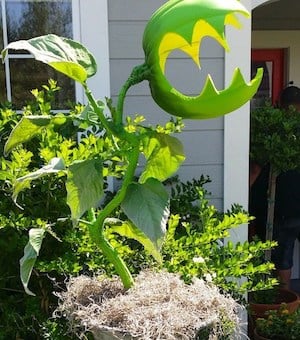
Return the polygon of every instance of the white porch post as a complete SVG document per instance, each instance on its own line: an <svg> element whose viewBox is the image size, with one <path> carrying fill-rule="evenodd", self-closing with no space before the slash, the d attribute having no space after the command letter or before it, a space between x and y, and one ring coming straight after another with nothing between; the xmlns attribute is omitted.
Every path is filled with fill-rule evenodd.
<svg viewBox="0 0 300 340"><path fill-rule="evenodd" d="M236 111L225 116L224 121L224 210L229 209L233 203L237 203L243 206L247 211L248 207L248 184L249 162L249 113L250 107L248 103ZM250 80L250 65L251 59L250 55L251 49L251 20L244 18L240 18L243 25L242 30L237 30L229 26L226 29L226 35L230 48L230 52L225 55L225 86L228 86L235 68L239 66L246 80ZM246 225L232 232L232 241L245 241L248 237L248 229ZM251 0L242 0L243 3L250 12L251 10Z"/></svg>

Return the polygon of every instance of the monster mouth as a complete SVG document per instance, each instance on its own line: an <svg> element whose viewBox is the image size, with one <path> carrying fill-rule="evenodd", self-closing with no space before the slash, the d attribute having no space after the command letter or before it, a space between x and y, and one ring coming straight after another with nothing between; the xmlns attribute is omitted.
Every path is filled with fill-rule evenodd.
<svg viewBox="0 0 300 340"><path fill-rule="evenodd" d="M223 47L226 52L230 51L229 45L225 37L224 30L221 32L214 28L210 23L203 19L199 19L193 27L193 31L191 37L191 42L189 42L181 35L174 32L170 32L164 35L159 47L159 65L162 72L165 76L165 71L167 59L170 53L177 49L181 50L189 56L201 70L201 43L203 39L209 37L215 40ZM218 91L210 75L208 75L205 82L201 95L205 95L208 91L211 95L212 91L218 94L223 91ZM242 25L233 13L229 13L224 18L224 25L231 25L238 29L240 29ZM233 76L231 86L238 80L239 84L243 83L246 84L240 71L236 70ZM245 17L250 15L246 12L241 12Z"/></svg>
<svg viewBox="0 0 300 340"><path fill-rule="evenodd" d="M196 22L193 30L192 36L190 44L182 35L172 32L167 33L163 38L160 44L158 54L159 52L159 61L160 67L163 73L165 73L165 67L166 61L169 55L173 50L177 49L181 50L191 57L198 67L200 68L200 48L203 37L210 37L214 39L227 51L229 51L229 46L224 33L220 34L214 27L205 20L201 19ZM241 24L233 13L231 13L225 16L224 25L231 25L237 28L241 28ZM242 14L246 15L245 13Z"/></svg>

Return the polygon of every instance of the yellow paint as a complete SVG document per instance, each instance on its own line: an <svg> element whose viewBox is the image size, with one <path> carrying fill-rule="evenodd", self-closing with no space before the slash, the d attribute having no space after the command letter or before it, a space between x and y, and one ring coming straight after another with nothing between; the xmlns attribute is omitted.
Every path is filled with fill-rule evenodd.
<svg viewBox="0 0 300 340"><path fill-rule="evenodd" d="M160 67L163 73L165 72L165 66L168 56L173 50L177 49L181 50L188 54L200 69L200 45L203 38L207 36L212 38L219 42L219 43L224 49L228 51L229 47L225 38L220 35L209 23L202 19L196 23L194 27L192 39L192 43L190 44L181 36L179 34L171 32L167 33L163 38L159 47L159 53ZM228 16L228 22L235 25L239 21L233 16Z"/></svg>

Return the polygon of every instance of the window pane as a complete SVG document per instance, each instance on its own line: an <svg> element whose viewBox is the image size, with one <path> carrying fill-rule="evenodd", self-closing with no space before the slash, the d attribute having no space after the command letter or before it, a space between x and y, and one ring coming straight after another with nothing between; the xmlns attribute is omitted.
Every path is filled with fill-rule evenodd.
<svg viewBox="0 0 300 340"><path fill-rule="evenodd" d="M2 103L6 101L7 100L6 95L6 91L5 74L4 65L0 64L0 103Z"/></svg>
<svg viewBox="0 0 300 340"><path fill-rule="evenodd" d="M6 3L7 18L8 40L9 42L22 39L29 39L34 37L51 33L62 36L72 38L72 7L71 0L57 1L23 1L25 0L15 1L11 0Z"/></svg>
<svg viewBox="0 0 300 340"><path fill-rule="evenodd" d="M75 84L72 80L43 63L30 59L10 59L11 81L12 97L12 101L16 108L20 109L24 106L25 102L32 101L34 98L30 92L31 90L36 88L41 89L42 85L48 84L48 79L52 78L57 81L58 85L63 89L57 92L53 109L67 109L70 105L70 103L75 103Z"/></svg>

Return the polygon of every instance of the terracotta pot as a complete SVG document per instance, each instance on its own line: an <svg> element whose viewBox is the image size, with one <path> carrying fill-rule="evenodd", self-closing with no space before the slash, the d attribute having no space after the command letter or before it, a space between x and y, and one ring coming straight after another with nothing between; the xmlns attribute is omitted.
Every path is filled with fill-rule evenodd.
<svg viewBox="0 0 300 340"><path fill-rule="evenodd" d="M259 318L265 318L266 316L266 312L270 310L278 310L283 302L287 304L287 308L291 314L293 312L299 307L300 302L299 297L296 293L292 291L287 289L279 288L278 298L277 296L275 303L271 304L266 304L264 303L262 304L249 301L250 313L251 315L254 319Z"/></svg>

